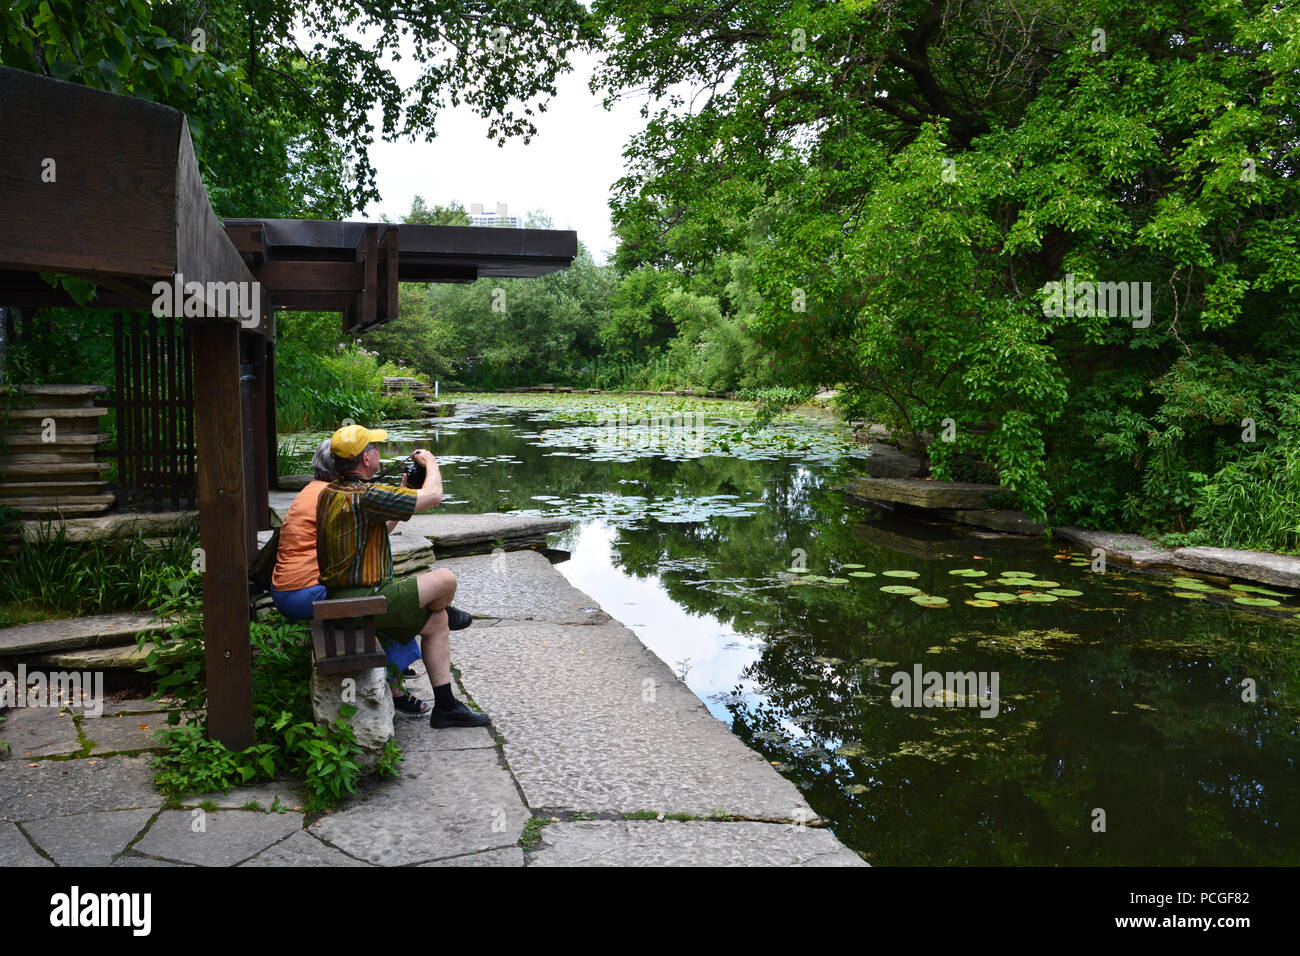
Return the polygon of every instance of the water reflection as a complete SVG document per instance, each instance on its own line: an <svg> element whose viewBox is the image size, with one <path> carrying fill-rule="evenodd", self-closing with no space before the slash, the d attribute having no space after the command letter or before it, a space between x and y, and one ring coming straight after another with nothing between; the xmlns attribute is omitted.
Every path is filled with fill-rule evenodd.
<svg viewBox="0 0 1300 956"><path fill-rule="evenodd" d="M837 488L850 470L841 436L822 421L802 422L756 443L736 439L734 419L710 428L711 450L600 445L596 428L544 409L512 410L478 406L426 432L420 422L394 425L395 455L427 445L441 460L451 510L570 515L578 529L551 544L573 552L561 572L637 633L739 737L779 766L843 840L872 862L908 864L1212 864L1300 862L1296 771L1300 660L1295 595L1279 596L1280 607L1246 611L1227 587L1206 584L1205 600L1176 599L1166 579L1120 570L1095 575L1084 559L1031 542L878 516L846 504ZM894 707L890 675L917 666L940 673L998 673L1000 702L995 719L970 706ZM1246 680L1258 689L1254 700L1243 700Z"/></svg>

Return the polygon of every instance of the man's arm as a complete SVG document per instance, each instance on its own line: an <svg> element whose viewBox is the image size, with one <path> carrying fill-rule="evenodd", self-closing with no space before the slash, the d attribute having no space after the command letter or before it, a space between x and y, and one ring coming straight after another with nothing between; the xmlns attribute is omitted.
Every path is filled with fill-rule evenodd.
<svg viewBox="0 0 1300 956"><path fill-rule="evenodd" d="M426 467L426 475L424 484L418 491L415 512L425 511L438 506L442 500L443 492L443 485L439 467L436 460L432 454L424 450L417 450L413 455L414 459Z"/></svg>

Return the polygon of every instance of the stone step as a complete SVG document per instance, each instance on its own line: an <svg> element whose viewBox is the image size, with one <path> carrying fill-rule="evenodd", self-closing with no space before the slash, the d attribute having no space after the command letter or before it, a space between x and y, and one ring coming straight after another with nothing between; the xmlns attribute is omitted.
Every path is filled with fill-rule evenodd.
<svg viewBox="0 0 1300 956"><path fill-rule="evenodd" d="M188 521L197 520L198 511L179 511L136 514L132 513L105 515L100 517L71 519L61 523L67 541L83 541L106 537L125 537L140 534L144 536L155 536L174 533L178 527ZM48 535L49 521L28 521L23 523L23 536L31 541L40 540L43 528Z"/></svg>
<svg viewBox="0 0 1300 956"><path fill-rule="evenodd" d="M22 434L6 436L6 443L12 448L44 447L58 449L64 446L71 448L91 447L108 442L111 436L95 433L88 434L74 434L58 437L54 442L45 442L39 434L35 435Z"/></svg>
<svg viewBox="0 0 1300 956"><path fill-rule="evenodd" d="M112 645L80 650L58 651L37 655L32 658L33 663L52 668L99 671L114 670L138 670L147 664L147 657L156 647L147 640L141 648L132 643L128 645Z"/></svg>
<svg viewBox="0 0 1300 956"><path fill-rule="evenodd" d="M44 481L13 482L9 481L0 482L0 500L15 497L24 497L46 493L53 495L92 495L101 491L107 483L102 481L53 481Z"/></svg>
<svg viewBox="0 0 1300 956"><path fill-rule="evenodd" d="M101 510L112 505L117 498L111 493L81 495L52 493L47 495L5 498L7 506L23 511L46 513L53 513L61 510L66 512L70 507L93 506L101 506Z"/></svg>
<svg viewBox="0 0 1300 956"><path fill-rule="evenodd" d="M101 384L42 384L40 385L0 385L0 391L13 391L32 396L61 397L92 397L104 394L109 391L109 386Z"/></svg>
<svg viewBox="0 0 1300 956"><path fill-rule="evenodd" d="M859 477L850 480L844 489L849 495L869 501L881 501L923 509L987 509L993 496L1006 490L1000 486L974 483L936 481L921 479Z"/></svg>
<svg viewBox="0 0 1300 956"><path fill-rule="evenodd" d="M110 463L94 461L37 463L17 463L0 460L0 475L6 478L51 475L95 474L107 472L111 467Z"/></svg>
<svg viewBox="0 0 1300 956"><path fill-rule="evenodd" d="M49 653L134 644L134 635L164 630L168 625L163 622L155 622L149 613L121 612L86 617L57 619L30 623L0 630L0 658L14 659Z"/></svg>
<svg viewBox="0 0 1300 956"><path fill-rule="evenodd" d="M101 514L112 507L112 502L104 504L78 504L52 505L48 507L27 505L22 507L7 501L8 506L12 507L26 517L38 517L43 516L48 520L54 518L65 518L71 516L85 517Z"/></svg>
<svg viewBox="0 0 1300 956"><path fill-rule="evenodd" d="M12 419L23 419L51 417L57 419L92 418L99 418L107 415L111 409L104 407L34 407L32 408L11 408L8 412L8 417Z"/></svg>

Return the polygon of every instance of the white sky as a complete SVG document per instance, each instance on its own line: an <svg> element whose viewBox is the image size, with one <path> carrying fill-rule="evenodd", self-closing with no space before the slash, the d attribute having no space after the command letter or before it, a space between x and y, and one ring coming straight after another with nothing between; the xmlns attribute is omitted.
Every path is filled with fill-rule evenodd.
<svg viewBox="0 0 1300 956"><path fill-rule="evenodd" d="M545 112L533 118L540 132L525 146L521 138L509 139L502 148L487 137L488 124L467 107L449 108L436 116L436 138L429 142L376 142L370 151L382 200L363 211L366 218L377 218L382 214L396 220L409 211L414 195L421 195L430 205L460 202L468 212L472 202L483 202L485 211L494 211L498 202L509 204L509 213L523 215L532 209L545 212L559 229L574 229L598 263L605 262L615 247L608 203L612 185L623 173L622 152L631 136L642 127L639 97L621 101L606 113L599 97L586 89L596 61L595 57L573 55L573 71L556 78L557 96L551 99ZM405 54L400 62L386 64L402 84L410 83L419 66Z"/></svg>

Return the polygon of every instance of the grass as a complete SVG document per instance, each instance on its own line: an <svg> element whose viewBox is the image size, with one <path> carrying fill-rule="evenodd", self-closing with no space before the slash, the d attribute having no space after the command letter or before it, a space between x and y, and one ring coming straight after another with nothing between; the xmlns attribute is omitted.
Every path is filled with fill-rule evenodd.
<svg viewBox="0 0 1300 956"><path fill-rule="evenodd" d="M194 552L199 542L197 522L189 522L158 546L137 537L96 539L89 541L69 541L63 525L42 524L34 541L20 540L0 567L0 628L38 620L130 610L152 609L178 593L198 591L200 577L194 566Z"/></svg>
<svg viewBox="0 0 1300 956"><path fill-rule="evenodd" d="M525 823L524 830L518 842L521 847L526 851L534 850L541 844L541 829L550 824L550 820L531 816Z"/></svg>

